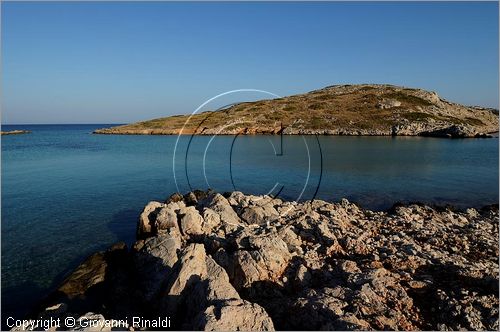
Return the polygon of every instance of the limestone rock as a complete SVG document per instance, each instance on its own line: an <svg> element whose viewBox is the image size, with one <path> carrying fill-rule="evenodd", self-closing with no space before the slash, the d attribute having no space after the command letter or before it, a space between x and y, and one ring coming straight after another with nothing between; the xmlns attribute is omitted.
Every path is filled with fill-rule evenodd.
<svg viewBox="0 0 500 332"><path fill-rule="evenodd" d="M82 295L92 287L100 283L104 282L105 278L107 265L104 253L99 252L92 255L77 268L63 283L59 288L59 291L65 294L69 298Z"/></svg>
<svg viewBox="0 0 500 332"><path fill-rule="evenodd" d="M178 260L178 252L181 248L181 242L179 238L167 233L161 233L154 237L148 238L144 243L143 247L134 255L134 266L139 279L139 286L145 300L150 301L157 296L172 272L172 268Z"/></svg>
<svg viewBox="0 0 500 332"><path fill-rule="evenodd" d="M242 223L236 212L233 209L226 198L219 194L212 194L204 200L200 202L199 206L208 207L219 215L221 224L222 223L221 227L224 227L227 233L230 233L240 227Z"/></svg>
<svg viewBox="0 0 500 332"><path fill-rule="evenodd" d="M273 322L262 307L256 304L241 300L232 300L230 301L225 301L216 305L212 305L194 319L194 330L215 331L270 331L274 330Z"/></svg>
<svg viewBox="0 0 500 332"><path fill-rule="evenodd" d="M254 224L258 225L267 224L271 221L277 219L279 215L277 211L275 210L273 206L267 204L262 206L250 206L243 209L240 216L244 220L249 224Z"/></svg>
<svg viewBox="0 0 500 332"><path fill-rule="evenodd" d="M176 270L171 279L168 289L167 296L177 296L181 295L183 291L193 283L206 278L207 274L206 255L204 248L202 244L190 244L181 252L179 261L176 266Z"/></svg>
<svg viewBox="0 0 500 332"><path fill-rule="evenodd" d="M178 227L177 220L177 215L174 209L168 207L164 207L159 210L154 224L157 231L158 230L166 230L166 229Z"/></svg>
<svg viewBox="0 0 500 332"><path fill-rule="evenodd" d="M179 210L180 222L181 230L184 235L191 236L195 236L203 234L203 225L204 221L202 217L194 206L190 206Z"/></svg>
<svg viewBox="0 0 500 332"><path fill-rule="evenodd" d="M377 104L377 107L381 109L388 109L401 106L401 102L397 100L391 99L384 99L383 101Z"/></svg>
<svg viewBox="0 0 500 332"><path fill-rule="evenodd" d="M335 204L319 200L304 202L287 202L267 196L245 195L239 192L223 194L194 192L183 196L176 195L166 203L149 203L140 217L138 239L130 252L123 243L91 256L72 273L38 312L40 317L79 317L93 311L92 317L171 316L174 329L194 330L309 330L499 330L498 237L499 231L498 206L459 211L416 204L395 206L388 211L367 211L344 199Z"/></svg>
<svg viewBox="0 0 500 332"><path fill-rule="evenodd" d="M245 239L248 250L240 250L235 253L232 260L233 265L232 269L234 272L233 284L238 288L251 286L255 281L274 281L282 275L291 257L285 242L274 234L269 235L258 236L252 235Z"/></svg>
<svg viewBox="0 0 500 332"><path fill-rule="evenodd" d="M137 233L138 237L141 238L149 236L154 234L155 229L155 224L156 216L159 210L166 205L158 202L153 201L148 203L145 207L143 211L140 215Z"/></svg>

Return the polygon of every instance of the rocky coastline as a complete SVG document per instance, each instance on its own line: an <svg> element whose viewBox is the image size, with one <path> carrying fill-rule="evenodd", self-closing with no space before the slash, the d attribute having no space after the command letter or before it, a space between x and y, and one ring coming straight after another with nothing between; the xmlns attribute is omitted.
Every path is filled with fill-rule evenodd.
<svg viewBox="0 0 500 332"><path fill-rule="evenodd" d="M2 136L5 135L15 135L31 133L31 131L25 130L13 130L11 131L1 131L0 133Z"/></svg>
<svg viewBox="0 0 500 332"><path fill-rule="evenodd" d="M111 128L104 128L93 131L94 134L117 135L197 135L205 136L222 135L278 135L282 133L284 135L313 135L336 136L417 136L447 138L492 138L495 131L486 133L484 132L478 132L471 127L467 126L452 125L448 126L433 125L429 126L418 124L407 124L405 125L397 125L385 130L381 129L351 129L347 128L341 129L317 129L295 128L286 128L282 130L278 127L236 128L228 130L213 129L194 132L187 130L182 132L177 129L133 129Z"/></svg>
<svg viewBox="0 0 500 332"><path fill-rule="evenodd" d="M117 243L105 252L98 252L88 258L40 306L33 318L84 318L102 322L116 322L126 319L128 324L117 329L153 329L158 326L134 324L132 317L136 316L155 321L168 316L171 326L158 329L192 330L499 330L499 279L498 206L459 211L416 204L395 206L387 212L375 212L363 209L344 199L336 204L318 200L296 203L266 196L245 195L240 192L224 193L196 191L185 195L174 194L164 202L149 202L140 215L137 230L137 240L130 249L123 243ZM90 330L84 326L64 326L60 329ZM110 330L111 326L103 325L100 330Z"/></svg>

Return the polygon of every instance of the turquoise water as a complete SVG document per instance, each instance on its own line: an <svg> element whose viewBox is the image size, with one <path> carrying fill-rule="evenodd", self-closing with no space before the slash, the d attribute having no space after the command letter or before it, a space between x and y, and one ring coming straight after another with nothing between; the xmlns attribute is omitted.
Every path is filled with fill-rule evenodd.
<svg viewBox="0 0 500 332"><path fill-rule="evenodd" d="M31 134L2 137L2 186L1 220L2 248L2 316L24 314L30 305L58 283L86 256L119 240L133 242L137 217L143 206L150 200L163 200L178 189L174 180L173 154L177 136L123 136L91 135L92 130L106 125L41 125L37 126L3 126L2 130L25 129L32 130ZM211 138L207 137L181 138L177 147L175 173L179 190L185 192L192 188L206 189L208 184L217 191L237 190L258 194L272 192L288 199L311 199L316 192L318 198L337 201L343 196L369 209L387 209L397 201L419 201L436 204L450 204L460 208L498 203L498 139L474 139L456 140L425 138L355 137L318 137L319 145L315 137L284 137L282 149L279 136L256 136L240 137L224 136L215 138L205 150ZM205 154L205 173L202 167Z"/></svg>

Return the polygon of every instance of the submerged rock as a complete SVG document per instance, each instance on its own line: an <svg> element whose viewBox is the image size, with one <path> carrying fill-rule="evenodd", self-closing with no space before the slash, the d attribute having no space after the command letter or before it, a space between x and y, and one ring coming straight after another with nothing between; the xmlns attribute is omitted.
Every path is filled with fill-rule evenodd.
<svg viewBox="0 0 500 332"><path fill-rule="evenodd" d="M39 311L38 317L80 317L85 315L101 320L127 320L127 327L138 329L130 317L142 315L146 318L170 317L173 329L198 330L415 330L497 330L499 326L498 295L498 208L471 209L461 212L418 205L396 206L388 212L375 212L362 209L344 199L339 203L330 203L319 200L301 203L286 202L266 196L251 196L236 192L223 195L198 191L184 195L174 195L166 203L150 202L139 217L138 240L129 252L123 244L91 256L78 267L59 288L58 293L44 302L47 308Z"/></svg>

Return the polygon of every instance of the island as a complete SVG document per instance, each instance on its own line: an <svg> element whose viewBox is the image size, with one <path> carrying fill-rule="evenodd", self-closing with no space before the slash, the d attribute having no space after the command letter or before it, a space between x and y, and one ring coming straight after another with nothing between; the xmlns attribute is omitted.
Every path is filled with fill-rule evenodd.
<svg viewBox="0 0 500 332"><path fill-rule="evenodd" d="M2 136L5 135L15 135L31 133L31 131L25 130L13 130L11 131L2 131L0 132Z"/></svg>
<svg viewBox="0 0 500 332"><path fill-rule="evenodd" d="M209 111L192 115L178 115L130 124L94 130L95 134L163 135L194 134L198 135L275 134L304 135L356 135L379 136L422 136L445 137L489 137L489 133L498 132L498 110L475 106L466 106L444 100L434 92L385 84L362 84L358 85L336 85L302 94L273 99L239 103L217 111Z"/></svg>
<svg viewBox="0 0 500 332"><path fill-rule="evenodd" d="M498 330L498 268L499 243L498 238L498 205L460 211L420 204L396 205L388 211L376 212L364 209L344 199L333 203L320 200L297 202L266 196L246 195L238 191L221 194L211 191L195 191L182 195L176 192L163 202L153 201L147 204L138 218L137 240L129 249L125 243L117 243L107 250L90 255L43 303L33 318L64 322L60 329L109 331L113 328L141 330L209 330L213 331L264 330ZM27 330L37 329L28 325Z"/></svg>

